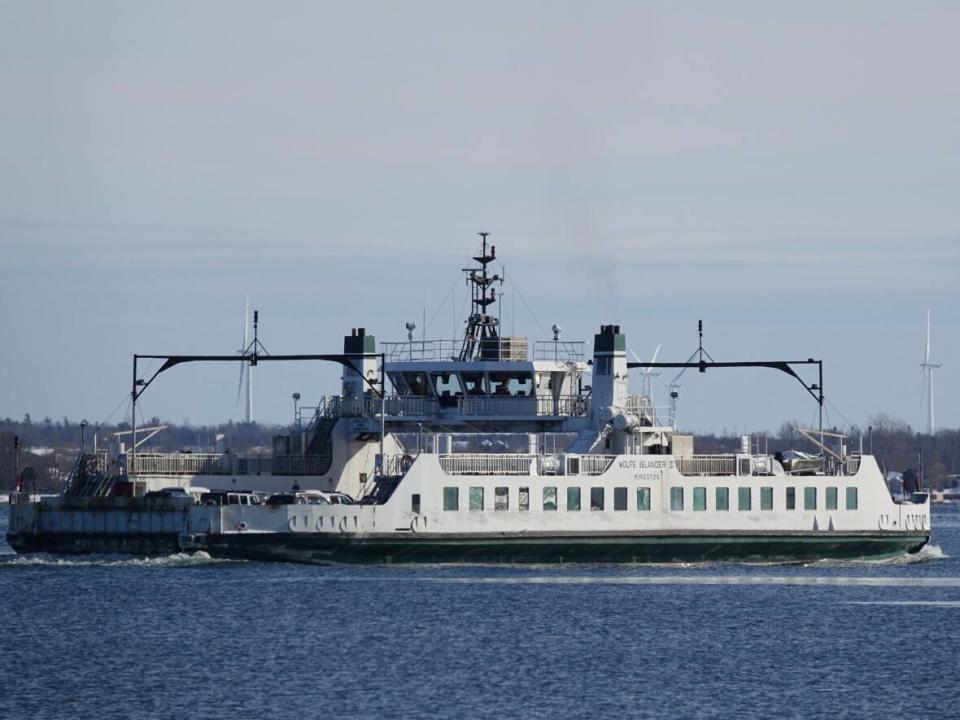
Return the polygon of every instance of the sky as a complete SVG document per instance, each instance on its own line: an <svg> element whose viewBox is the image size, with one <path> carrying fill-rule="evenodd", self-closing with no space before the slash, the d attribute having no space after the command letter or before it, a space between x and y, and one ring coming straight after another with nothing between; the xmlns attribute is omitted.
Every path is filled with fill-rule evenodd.
<svg viewBox="0 0 960 720"><path fill-rule="evenodd" d="M932 316L937 425L960 427L960 43L960 5L948 2L402 2L0 2L0 417L123 419L133 353L231 353L241 346L244 297L261 313L261 338L270 353L337 352L352 327L364 326L380 340L404 340L404 322L428 320L427 337L448 338L462 330L464 287L458 280L482 230L490 232L508 276L501 314L507 331L545 340L553 323L563 325L563 338L590 340L601 324L620 323L636 355L683 362L696 347L696 320L705 322L705 347L716 360L823 358L830 423L864 425L881 412L925 428L921 363L927 309ZM787 419L811 424L816 408L797 383L780 374L735 370L681 378L680 425L699 432L775 430ZM145 415L200 424L242 418L235 366L182 367L164 375L141 398ZM324 364L257 368L254 415L263 422L290 422L293 391L308 405L339 388L339 369ZM666 371L655 384L655 400L665 404Z"/></svg>

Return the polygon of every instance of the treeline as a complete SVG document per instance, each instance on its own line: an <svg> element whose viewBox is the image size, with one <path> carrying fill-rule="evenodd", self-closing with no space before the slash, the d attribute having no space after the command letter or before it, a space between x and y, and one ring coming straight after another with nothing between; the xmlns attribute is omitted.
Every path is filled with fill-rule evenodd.
<svg viewBox="0 0 960 720"><path fill-rule="evenodd" d="M128 422L112 425L87 425L82 432L80 422L64 418L55 421L49 417L35 422L28 414L22 420L0 419L0 492L8 492L14 486L14 435L20 440L20 468L28 466L35 468L38 492L57 492L79 453L82 435L85 448L92 451L95 435L98 446L116 449L116 443L123 440L129 448L130 435L113 435L131 430ZM875 454L883 470L898 471L920 468L920 457L922 452L924 485L934 488L950 486L960 480L960 429L941 430L932 435L916 433L903 421L887 415L871 417L869 428L852 427L846 431L848 452L858 452L862 440L864 452ZM232 422L207 426L161 423L158 418L151 418L138 425L138 438L142 438L142 427L167 426L139 448L143 451L170 452L270 452L272 447L272 436L289 432L290 427ZM797 422L785 422L776 433L757 432L750 435L753 451L774 453L794 449L817 453L818 449L796 430ZM695 440L695 452L699 454L728 453L739 451L741 437L699 433ZM836 447L834 441L827 444Z"/></svg>

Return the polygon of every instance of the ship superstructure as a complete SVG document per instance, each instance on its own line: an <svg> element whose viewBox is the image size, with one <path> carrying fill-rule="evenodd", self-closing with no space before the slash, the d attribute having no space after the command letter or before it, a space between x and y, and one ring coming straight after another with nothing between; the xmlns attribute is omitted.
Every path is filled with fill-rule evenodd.
<svg viewBox="0 0 960 720"><path fill-rule="evenodd" d="M769 559L880 556L917 551L929 538L929 501L925 492L894 500L872 456L829 448L820 434L821 456L799 463L745 446L737 454L695 455L692 438L665 423L648 395L630 394L626 338L618 325L601 325L588 358L585 343L562 340L557 325L551 340L504 336L494 309L501 277L491 269L497 253L483 233L479 251L465 272L471 291L471 309L462 339L408 340L381 345L362 327L345 336L342 355L240 356L239 361L326 360L342 365L340 394L321 398L306 426L275 438L272 457L138 453L137 442L112 465L106 457L82 458L63 495L34 502L15 493L9 540L17 550L204 550L212 554L266 559L394 561L509 561ZM715 363L701 355L696 362L645 364L700 369L747 365L774 368L800 379L792 362ZM158 356L166 361L152 378L134 378L133 400L164 370L195 360L238 360L231 356ZM822 372L817 384L802 384L822 404ZM171 492L174 487L206 489L206 493Z"/></svg>

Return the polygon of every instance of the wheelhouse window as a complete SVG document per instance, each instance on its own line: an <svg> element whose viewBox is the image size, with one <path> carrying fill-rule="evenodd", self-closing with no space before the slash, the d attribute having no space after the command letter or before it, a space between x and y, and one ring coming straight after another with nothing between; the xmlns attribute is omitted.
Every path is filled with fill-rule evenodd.
<svg viewBox="0 0 960 720"><path fill-rule="evenodd" d="M614 511L626 511L628 502L628 493L626 487L614 487Z"/></svg>
<svg viewBox="0 0 960 720"><path fill-rule="evenodd" d="M729 511L729 488L723 487L717 487L715 490L715 502L717 511Z"/></svg>
<svg viewBox="0 0 960 720"><path fill-rule="evenodd" d="M480 511L484 510L484 487L470 487L469 492L469 511Z"/></svg>
<svg viewBox="0 0 960 720"><path fill-rule="evenodd" d="M456 398L462 395L462 391L459 379L455 373L446 372L444 373L432 373L431 378L433 382L439 402L442 407L448 407L455 406L457 402Z"/></svg>
<svg viewBox="0 0 960 720"><path fill-rule="evenodd" d="M604 507L605 495L603 487L592 487L590 491L590 509L593 511L603 511Z"/></svg>
<svg viewBox="0 0 960 720"><path fill-rule="evenodd" d="M389 372L388 376L394 388L399 395L404 396L411 394L407 385L401 373L393 372Z"/></svg>
<svg viewBox="0 0 960 720"><path fill-rule="evenodd" d="M490 373L489 380L490 394L497 396L505 396L522 397L532 395L534 386L534 377L532 373Z"/></svg>
<svg viewBox="0 0 960 720"><path fill-rule="evenodd" d="M836 487L827 487L826 490L825 506L827 510L838 510L838 491Z"/></svg>
<svg viewBox="0 0 960 720"><path fill-rule="evenodd" d="M693 511L706 511L706 487L694 487L693 492Z"/></svg>
<svg viewBox="0 0 960 720"><path fill-rule="evenodd" d="M817 510L817 487L804 487L804 510Z"/></svg>
<svg viewBox="0 0 960 720"><path fill-rule="evenodd" d="M761 511L773 511L773 487L761 487L760 496L761 494Z"/></svg>
<svg viewBox="0 0 960 720"><path fill-rule="evenodd" d="M529 511L530 503L530 498L529 487L520 487L518 493L518 507L520 511Z"/></svg>
<svg viewBox="0 0 960 720"><path fill-rule="evenodd" d="M682 511L684 507L684 493L682 487L670 487L670 507L671 511Z"/></svg>
<svg viewBox="0 0 960 720"><path fill-rule="evenodd" d="M461 374L464 393L469 396L482 395L487 391L483 372L466 372Z"/></svg>
<svg viewBox="0 0 960 720"><path fill-rule="evenodd" d="M637 487L637 511L650 511L651 507L651 492L649 487Z"/></svg>
<svg viewBox="0 0 960 720"><path fill-rule="evenodd" d="M846 510L858 510L858 491L857 487L852 486L846 488Z"/></svg>
<svg viewBox="0 0 960 720"><path fill-rule="evenodd" d="M427 396L432 395L427 379L426 373L422 372L405 372L402 377L409 391L408 395L417 396Z"/></svg>
<svg viewBox="0 0 960 720"><path fill-rule="evenodd" d="M567 487L567 511L580 511L581 507L581 491L579 487Z"/></svg>
<svg viewBox="0 0 960 720"><path fill-rule="evenodd" d="M750 487L738 487L738 510L743 511L750 511L752 508L752 495Z"/></svg>
<svg viewBox="0 0 960 720"><path fill-rule="evenodd" d="M796 509L796 491L794 487L786 487L786 510L792 510Z"/></svg>
<svg viewBox="0 0 960 720"><path fill-rule="evenodd" d="M443 507L445 511L457 511L459 508L459 488L447 486L443 490Z"/></svg>
<svg viewBox="0 0 960 720"><path fill-rule="evenodd" d="M504 486L494 488L494 511L507 511L509 508L509 488Z"/></svg>
<svg viewBox="0 0 960 720"><path fill-rule="evenodd" d="M557 487L553 486L547 486L543 488L543 511L557 511Z"/></svg>

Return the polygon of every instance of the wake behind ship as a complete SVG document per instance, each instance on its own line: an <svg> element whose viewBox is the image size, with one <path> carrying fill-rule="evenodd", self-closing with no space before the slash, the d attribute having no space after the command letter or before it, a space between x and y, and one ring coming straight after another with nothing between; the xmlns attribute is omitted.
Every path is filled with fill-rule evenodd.
<svg viewBox="0 0 960 720"><path fill-rule="evenodd" d="M872 455L851 451L844 437L822 430L805 432L817 453L766 454L745 441L739 453L696 455L693 436L677 433L674 410L654 407L648 382L640 395L629 394L630 369L661 367L719 371L730 366L773 369L794 377L823 408L822 363L813 360L714 362L702 347L685 363L629 363L625 335L617 325L601 325L588 359L584 342L562 340L558 325L545 341L505 336L493 311L503 279L492 271L497 254L484 233L474 266L465 271L471 294L471 310L462 339L415 341L411 323L407 341L378 345L363 327L352 330L339 354L266 355L256 337L242 355L134 355L132 445L115 453L81 454L60 495L32 498L21 483L12 495L8 542L18 552L151 554L203 550L216 557L313 562L661 562L718 560L789 561L829 558L876 558L916 552L930 539L930 506L927 492L893 498ZM136 425L136 401L162 373L189 362L242 362L248 367L283 361L334 362L342 367L340 394L321 398L307 426L275 438L272 457L141 452ZM147 357L163 361L153 376L140 378L138 362ZM815 383L802 379L814 367L822 374Z"/></svg>

